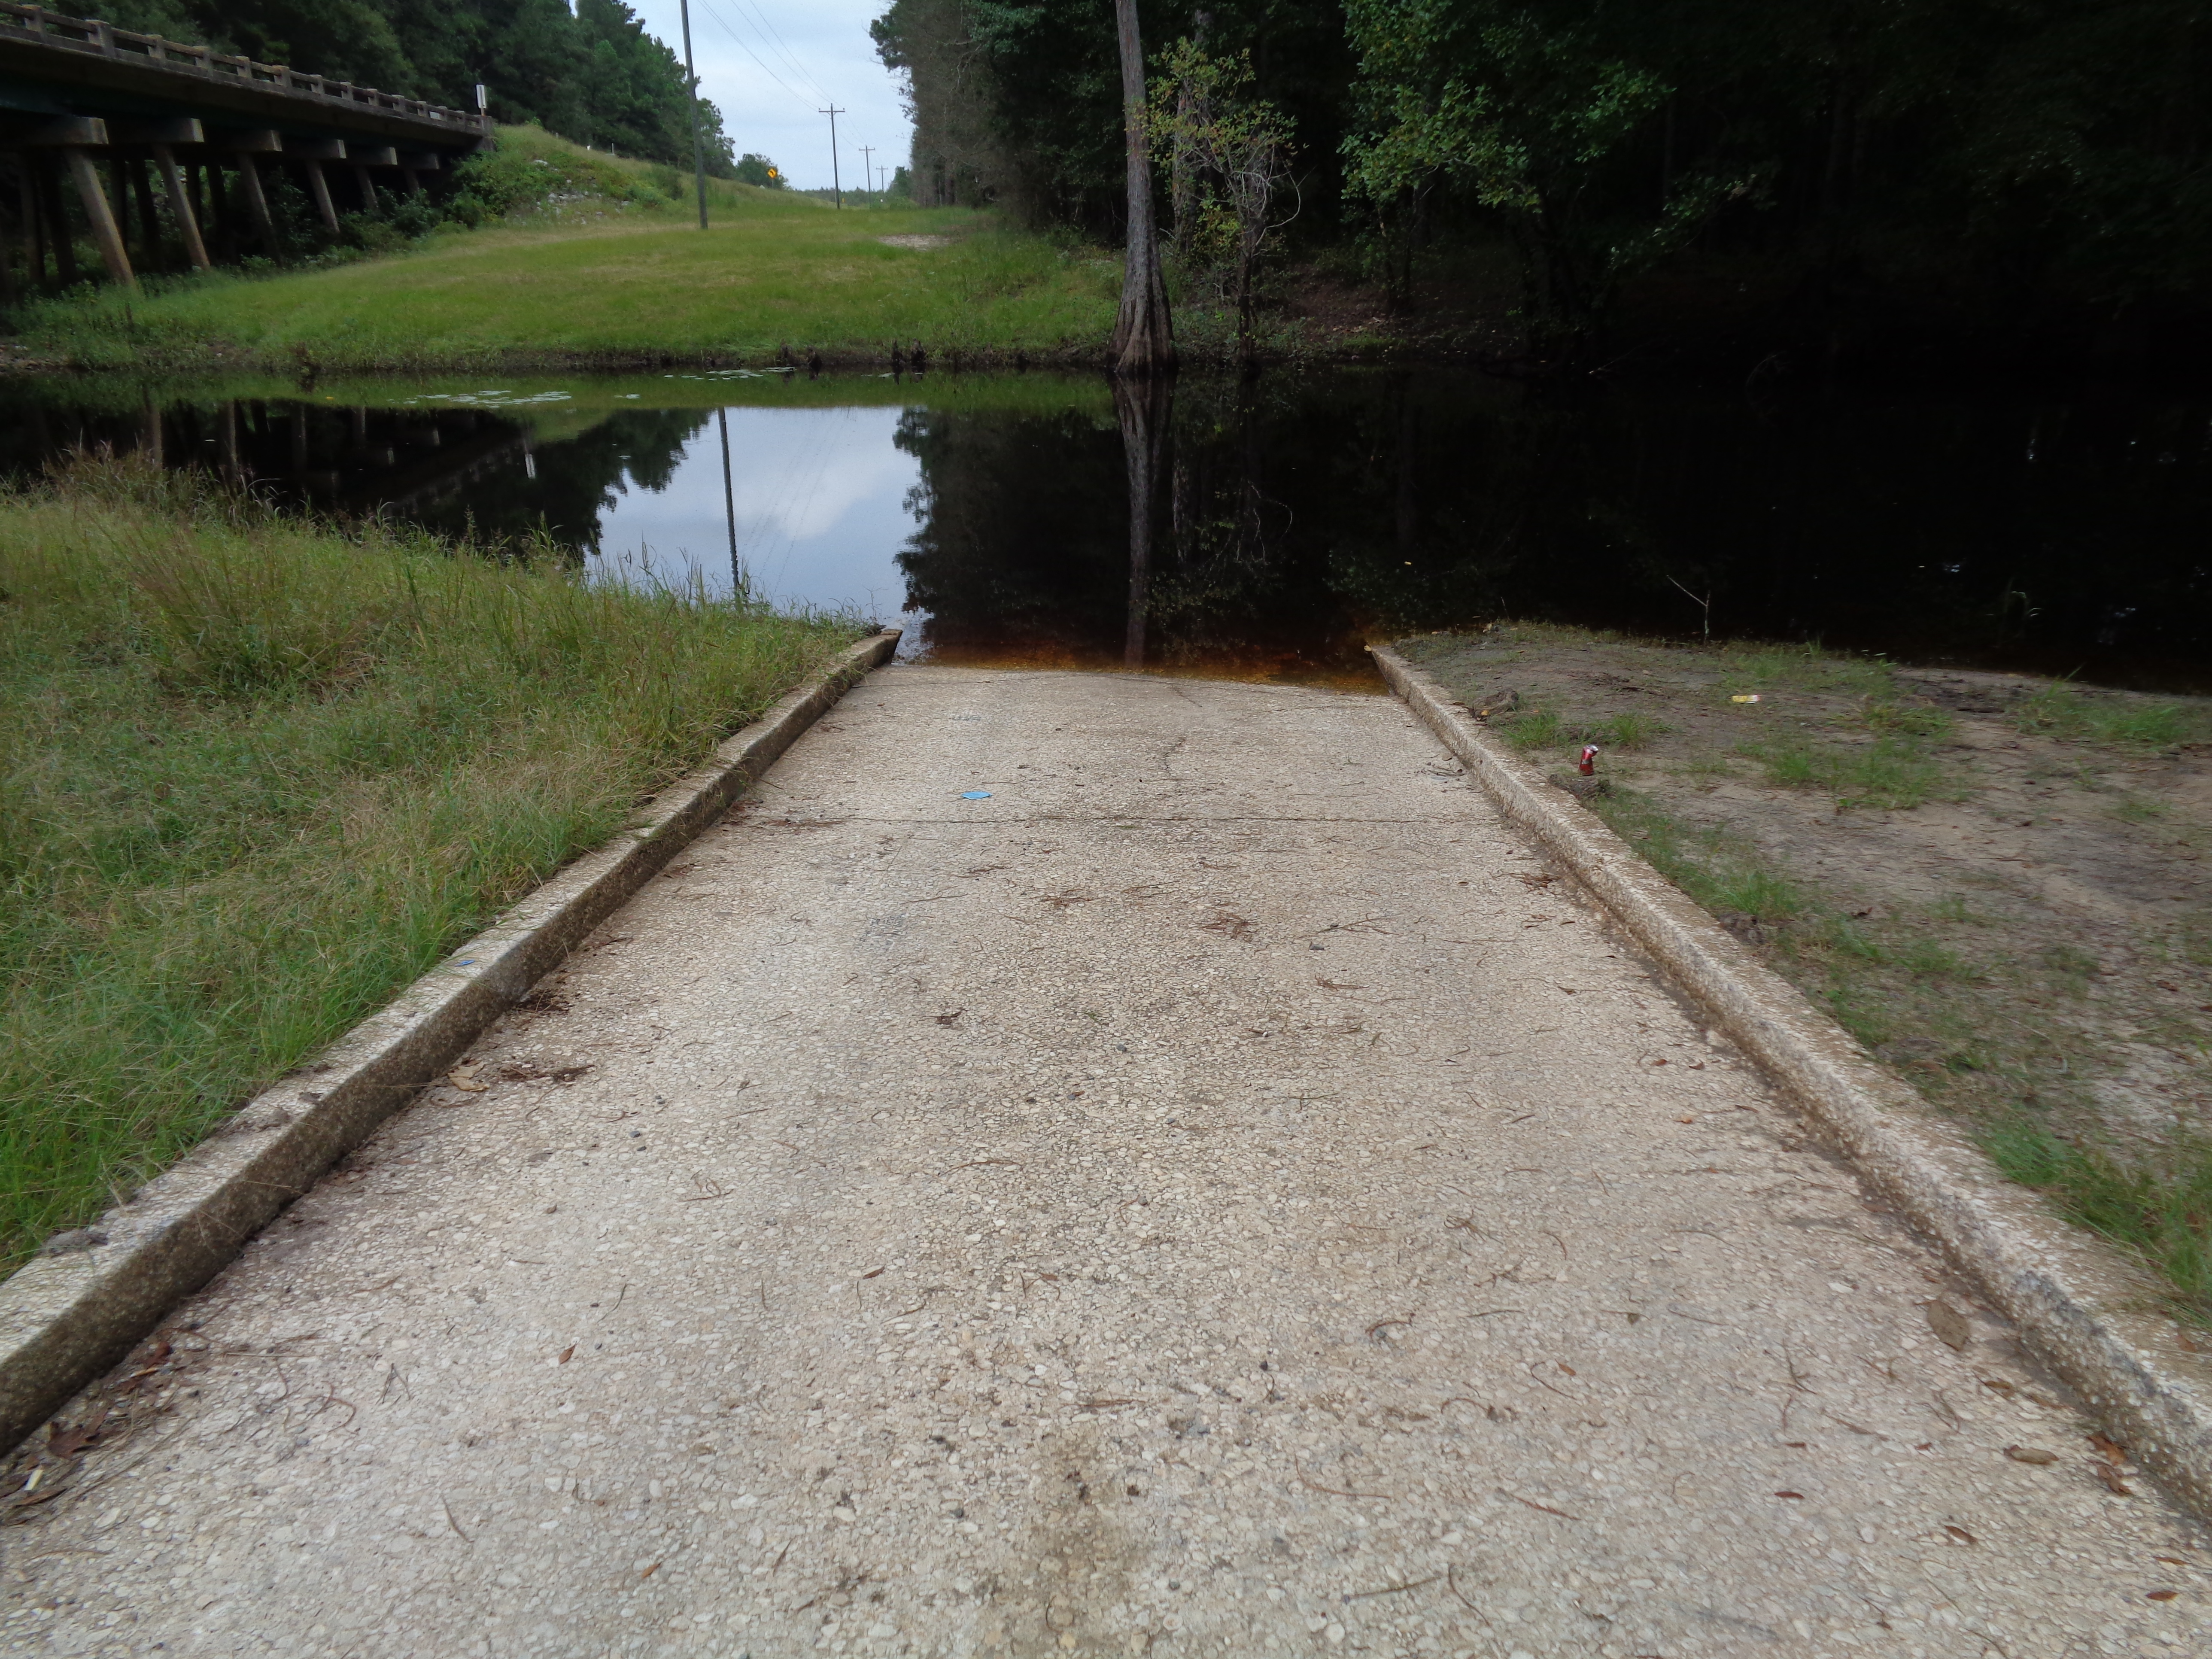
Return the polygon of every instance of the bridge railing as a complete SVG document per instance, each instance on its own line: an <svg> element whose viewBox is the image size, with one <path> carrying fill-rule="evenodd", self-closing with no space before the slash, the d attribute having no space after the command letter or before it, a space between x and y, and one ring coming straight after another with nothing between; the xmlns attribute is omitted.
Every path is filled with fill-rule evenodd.
<svg viewBox="0 0 2212 1659"><path fill-rule="evenodd" d="M33 34L43 46L118 60L149 63L181 72L250 83L317 100L448 124L460 131L483 135L490 130L488 117L236 56L217 53L207 46L177 43L159 36L118 28L104 21L74 17L35 6L0 0L0 39Z"/></svg>

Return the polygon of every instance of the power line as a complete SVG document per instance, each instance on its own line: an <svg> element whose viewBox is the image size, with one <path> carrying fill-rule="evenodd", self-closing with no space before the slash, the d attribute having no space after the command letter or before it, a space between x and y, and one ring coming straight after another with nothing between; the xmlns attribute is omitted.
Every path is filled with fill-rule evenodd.
<svg viewBox="0 0 2212 1659"><path fill-rule="evenodd" d="M701 0L702 7L723 31L783 90L803 106L811 105L811 99L795 90L775 71L706 0Z"/></svg>
<svg viewBox="0 0 2212 1659"><path fill-rule="evenodd" d="M767 15L753 0L734 0L743 12L750 12L754 21L760 24L775 43L775 48L799 80L812 88L817 95L823 95L819 83L813 82L811 73L792 52Z"/></svg>

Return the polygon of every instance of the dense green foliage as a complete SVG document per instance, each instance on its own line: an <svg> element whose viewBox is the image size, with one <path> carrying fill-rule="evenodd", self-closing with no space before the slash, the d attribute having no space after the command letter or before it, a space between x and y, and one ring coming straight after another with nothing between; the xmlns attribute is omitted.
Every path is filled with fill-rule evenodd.
<svg viewBox="0 0 2212 1659"><path fill-rule="evenodd" d="M1118 228L1121 216L1122 143L1112 0L894 0L872 28L884 61L908 78L916 129L912 163L917 198L926 204L997 199L1036 217L1063 220L1102 231ZM1177 3L1140 6L1147 49L1157 52L1181 36L1201 32L1211 52L1251 52L1260 94L1287 114L1302 150L1317 163L1307 186L1328 193L1349 94L1351 58L1340 9L1323 1L1234 0L1198 8ZM1200 32L1196 11L1210 18Z"/></svg>
<svg viewBox="0 0 2212 1659"><path fill-rule="evenodd" d="M1681 249L1784 256L1804 274L1806 306L1822 310L1861 284L2016 302L2083 301L2107 310L2200 289L2212 215L2203 112L2212 82L2200 8L2186 0L1944 0L1893 9L1823 0L1779 5L1687 0L1606 10L1580 0L1346 0L1348 23L1361 62L1351 185L1386 228L1417 220L1425 192L1492 216L1522 252L1534 314L1571 326L1602 307L1613 286Z"/></svg>
<svg viewBox="0 0 2212 1659"><path fill-rule="evenodd" d="M457 107L474 108L476 84L487 87L492 114L504 123L534 122L577 142L665 161L689 164L691 152L684 70L675 53L646 30L624 0L578 0L573 14L563 0L111 0L101 14L120 27L216 44L226 50ZM712 170L727 174L732 152L715 106L702 100L700 110Z"/></svg>
<svg viewBox="0 0 2212 1659"><path fill-rule="evenodd" d="M629 165L555 140L538 127L502 129L496 146L468 158L455 171L455 191L442 203L441 216L450 222L474 227L510 216L564 203L630 207L657 207L687 194L691 181L665 167L652 169Z"/></svg>
<svg viewBox="0 0 2212 1659"><path fill-rule="evenodd" d="M1212 52L1249 53L1259 94L1289 117L1299 158L1304 234L1357 241L1401 301L1410 294L1419 251L1474 242L1510 246L1522 271L1523 316L1538 333L1581 334L1606 313L1624 286L1661 272L1690 273L1708 295L1752 291L1779 317L1831 335L1854 317L2145 319L2203 302L2212 244L2212 179L2205 149L2212 109L2212 40L2197 0L1928 0L1911 7L1851 0L1667 0L1610 8L1595 0L1153 0L1142 8L1146 42L1158 63L1178 38L1199 35ZM874 27L884 60L911 80L918 191L924 201L1000 199L1030 215L1109 231L1119 218L1119 115L1109 0L895 0Z"/></svg>

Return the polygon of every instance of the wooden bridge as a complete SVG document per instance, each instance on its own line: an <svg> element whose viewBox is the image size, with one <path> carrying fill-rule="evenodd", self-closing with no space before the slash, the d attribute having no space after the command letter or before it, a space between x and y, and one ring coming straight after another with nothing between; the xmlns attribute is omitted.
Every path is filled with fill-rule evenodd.
<svg viewBox="0 0 2212 1659"><path fill-rule="evenodd" d="M111 278L129 286L137 268L209 268L216 258L279 252L279 228L269 198L274 179L294 178L326 230L337 232L341 211L374 210L379 188L420 193L425 173L436 173L483 144L491 131L489 118L189 45L0 0L0 304L14 299L20 287L70 286L79 279L77 242L88 238Z"/></svg>

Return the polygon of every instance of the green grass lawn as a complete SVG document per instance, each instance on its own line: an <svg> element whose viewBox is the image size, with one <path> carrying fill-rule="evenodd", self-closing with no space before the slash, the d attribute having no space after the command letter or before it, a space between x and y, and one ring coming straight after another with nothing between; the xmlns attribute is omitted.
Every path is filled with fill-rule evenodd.
<svg viewBox="0 0 2212 1659"><path fill-rule="evenodd" d="M1121 273L1117 257L1012 229L986 211L836 209L791 193L723 184L709 187L710 228L702 233L689 204L643 205L587 197L475 231L443 230L394 254L258 276L227 274L153 282L136 301L106 287L22 307L15 318L23 345L89 367L314 366L327 370L634 363L660 359L763 362L784 348L844 359L886 356L891 342L921 341L940 362L951 353L1061 356L1102 349L1111 330ZM568 164L582 153L538 131L505 130L501 146ZM669 171L596 156L586 165L669 181ZM891 246L888 237L945 238L941 246Z"/></svg>
<svg viewBox="0 0 2212 1659"><path fill-rule="evenodd" d="M580 583L557 563L501 562L381 526L335 531L128 464L87 465L32 490L0 494L0 1269L169 1164L240 1103L374 1010L512 901L621 826L643 797L684 770L856 636L851 623Z"/></svg>

